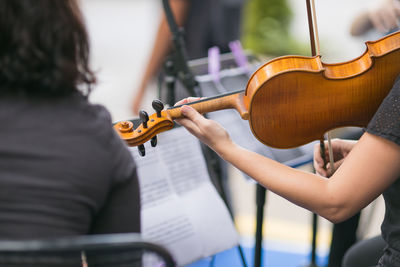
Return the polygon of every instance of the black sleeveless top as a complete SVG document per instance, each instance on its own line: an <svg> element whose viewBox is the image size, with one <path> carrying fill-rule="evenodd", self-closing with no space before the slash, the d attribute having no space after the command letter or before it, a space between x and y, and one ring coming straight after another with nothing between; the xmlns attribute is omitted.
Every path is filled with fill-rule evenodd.
<svg viewBox="0 0 400 267"><path fill-rule="evenodd" d="M383 194L386 208L384 220L381 226L382 236L386 242L387 246L382 257L379 262L379 266L400 266L400 179L397 179ZM400 76L396 81L392 89L381 105L366 129L366 131L372 134L380 136L393 142L393 145L400 145Z"/></svg>

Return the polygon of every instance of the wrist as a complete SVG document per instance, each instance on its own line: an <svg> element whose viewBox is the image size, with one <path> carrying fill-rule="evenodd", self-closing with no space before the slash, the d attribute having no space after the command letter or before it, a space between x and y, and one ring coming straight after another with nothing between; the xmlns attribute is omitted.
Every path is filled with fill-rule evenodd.
<svg viewBox="0 0 400 267"><path fill-rule="evenodd" d="M238 148L238 145L233 142L234 141L230 140L229 141L222 143L215 147L214 151L223 159L226 161L229 161L229 156L231 156L235 153L234 150Z"/></svg>

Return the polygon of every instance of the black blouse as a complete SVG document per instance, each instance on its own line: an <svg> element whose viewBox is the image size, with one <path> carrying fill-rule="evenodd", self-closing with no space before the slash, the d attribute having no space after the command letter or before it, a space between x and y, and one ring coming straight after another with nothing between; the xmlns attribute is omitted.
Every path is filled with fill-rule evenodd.
<svg viewBox="0 0 400 267"><path fill-rule="evenodd" d="M110 114L103 106L90 104L81 96L75 95L70 97L50 99L33 99L21 97L1 97L0 103L0 239L32 239L91 234L134 232L140 232L140 213L139 188L135 165L128 149L112 128Z"/></svg>
<svg viewBox="0 0 400 267"><path fill-rule="evenodd" d="M397 179L383 194L386 208L384 220L381 227L382 232L382 236L388 245L383 256L380 261L379 266L400 266L400 179ZM366 131L372 134L380 136L393 142L393 145L400 145L400 76L396 81L392 89L381 105L366 129Z"/></svg>

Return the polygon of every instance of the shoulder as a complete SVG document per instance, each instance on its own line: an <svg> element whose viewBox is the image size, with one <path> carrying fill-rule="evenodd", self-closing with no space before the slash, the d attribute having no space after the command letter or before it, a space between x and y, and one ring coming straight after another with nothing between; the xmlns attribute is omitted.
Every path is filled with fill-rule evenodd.
<svg viewBox="0 0 400 267"><path fill-rule="evenodd" d="M391 90L382 103L369 124L366 130L370 133L383 137L392 141L399 145L400 145L400 75L396 80Z"/></svg>
<svg viewBox="0 0 400 267"><path fill-rule="evenodd" d="M400 95L400 74L395 81L395 82L388 96L391 97L389 96L396 97L397 95L397 99Z"/></svg>
<svg viewBox="0 0 400 267"><path fill-rule="evenodd" d="M136 170L136 166L130 151L126 144L118 135L113 128L112 117L109 111L103 105L99 104L89 103L86 99L78 97L75 101L77 101L77 112L82 119L81 123L85 123L82 127L87 133L91 135L91 142L97 144L97 146L102 147L102 150L107 152L108 164L110 164L111 170L110 174L114 180L114 182L125 182L135 176Z"/></svg>
<svg viewBox="0 0 400 267"><path fill-rule="evenodd" d="M109 112L104 106L100 104L92 103L84 96L79 93L72 95L65 100L66 108L70 110L70 112L74 112L81 113L80 115L84 117L87 117L87 119L92 118L97 118L104 121L105 122L111 123L111 116Z"/></svg>

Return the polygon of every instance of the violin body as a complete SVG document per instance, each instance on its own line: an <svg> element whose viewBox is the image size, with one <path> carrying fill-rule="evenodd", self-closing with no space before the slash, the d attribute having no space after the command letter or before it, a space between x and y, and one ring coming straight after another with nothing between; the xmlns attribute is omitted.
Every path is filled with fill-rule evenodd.
<svg viewBox="0 0 400 267"><path fill-rule="evenodd" d="M269 146L279 148L290 148L300 146L315 140L320 140L326 132L335 128L349 126L365 127L371 119L381 103L392 87L396 78L400 73L400 32L396 32L379 40L366 43L367 49L360 57L344 63L330 64L323 63L320 56L311 57L295 56L280 57L270 61L258 69L251 77L244 92L236 92L204 99L189 104L201 113L209 112L223 109L236 109L243 119L249 120L250 127L255 137L261 142ZM174 119L181 118L180 107L174 107L152 115L146 123L134 129L125 122L117 123L114 127L123 139L127 141L130 146L140 145L149 140L157 134L172 128Z"/></svg>
<svg viewBox="0 0 400 267"><path fill-rule="evenodd" d="M279 148L288 148L300 146L315 140L320 140L326 132L335 128L349 126L366 127L381 103L392 87L396 78L400 73L400 31L374 42L366 42L367 49L360 57L347 62L336 64L326 64L322 62L320 56L312 57L289 56L278 58L267 63L256 71L249 80L246 91L247 107L249 111L250 126L255 137L264 144Z"/></svg>

